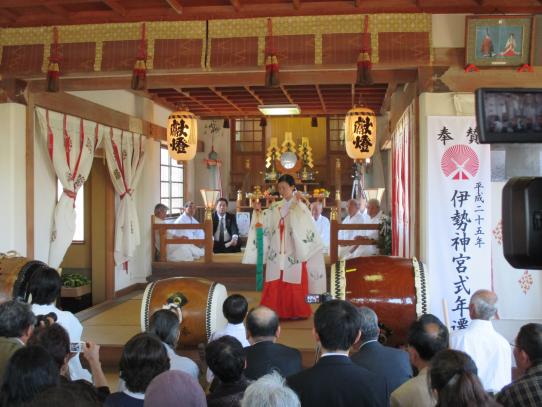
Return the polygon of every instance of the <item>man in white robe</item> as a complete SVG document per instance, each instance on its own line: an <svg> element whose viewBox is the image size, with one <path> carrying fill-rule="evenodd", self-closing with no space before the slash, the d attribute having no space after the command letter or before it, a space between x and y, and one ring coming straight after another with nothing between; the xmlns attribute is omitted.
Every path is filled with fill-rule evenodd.
<svg viewBox="0 0 542 407"><path fill-rule="evenodd" d="M360 202L354 199L350 199L347 204L347 209L348 215L342 222L342 224L361 224L365 223L365 219L363 215L360 211ZM339 246L339 259L344 260L359 256L358 252L362 246L355 245L353 246ZM361 230L343 230L339 232L339 240L353 240L359 237L363 237L365 231Z"/></svg>
<svg viewBox="0 0 542 407"><path fill-rule="evenodd" d="M323 251L325 254L329 253L330 239L330 222L328 218L322 215L323 206L321 201L316 201L311 204L311 212L316 228L316 229L320 236L324 246Z"/></svg>
<svg viewBox="0 0 542 407"><path fill-rule="evenodd" d="M379 225L382 220L382 213L380 209L380 202L376 199L371 199L367 204L367 214L364 221L365 224ZM365 245L362 249L359 255L362 256L379 255L379 250L378 246L374 245ZM373 240L378 241L379 237L379 230L365 230L364 236L368 238Z"/></svg>
<svg viewBox="0 0 542 407"><path fill-rule="evenodd" d="M184 206L184 211L176 220L175 218L174 224L200 224L194 217L196 209L195 203L191 201L187 201ZM185 237L189 239L204 239L204 231L200 229L190 229L188 230L175 230L175 235L179 237ZM192 256L196 259L204 255L204 249L195 245L191 244L186 246L191 250Z"/></svg>
<svg viewBox="0 0 542 407"><path fill-rule="evenodd" d="M194 245L180 244L168 244L167 247L166 261L170 261L174 262L179 261L191 261L196 260L199 256L195 257L192 252L189 246L193 246ZM157 204L154 209L155 221L154 219L155 224L170 224L174 222L170 219L167 219L167 215L168 207L162 204ZM158 231L155 234L155 248L159 254L160 249L160 237ZM167 231L166 235L168 239L174 238L178 237L175 230L172 229ZM158 254L155 258L159 258Z"/></svg>

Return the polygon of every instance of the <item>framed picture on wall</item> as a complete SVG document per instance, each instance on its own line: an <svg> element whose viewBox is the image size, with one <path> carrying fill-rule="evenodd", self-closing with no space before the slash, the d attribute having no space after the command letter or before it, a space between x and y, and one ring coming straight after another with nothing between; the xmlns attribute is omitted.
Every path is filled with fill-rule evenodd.
<svg viewBox="0 0 542 407"><path fill-rule="evenodd" d="M532 22L532 17L524 15L511 16L466 16L466 39L465 44L466 65L473 64L480 67L487 66L520 66L524 64L531 64Z"/></svg>

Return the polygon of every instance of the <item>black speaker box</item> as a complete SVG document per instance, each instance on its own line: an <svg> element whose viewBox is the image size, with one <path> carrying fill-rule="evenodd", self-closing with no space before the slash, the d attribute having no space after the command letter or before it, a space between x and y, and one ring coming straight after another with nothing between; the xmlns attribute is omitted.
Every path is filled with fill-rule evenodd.
<svg viewBox="0 0 542 407"><path fill-rule="evenodd" d="M514 268L523 269L542 269L542 177L516 177L509 180L503 189L502 196L502 224L504 257Z"/></svg>

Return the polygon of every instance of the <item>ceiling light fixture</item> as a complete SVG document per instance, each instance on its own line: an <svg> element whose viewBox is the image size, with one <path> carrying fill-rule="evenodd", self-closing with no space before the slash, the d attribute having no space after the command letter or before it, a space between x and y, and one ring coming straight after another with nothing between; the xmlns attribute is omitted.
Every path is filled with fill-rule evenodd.
<svg viewBox="0 0 542 407"><path fill-rule="evenodd" d="M295 115L299 115L301 111L297 104L283 104L279 105L259 105L258 108L264 115L269 116L282 116Z"/></svg>

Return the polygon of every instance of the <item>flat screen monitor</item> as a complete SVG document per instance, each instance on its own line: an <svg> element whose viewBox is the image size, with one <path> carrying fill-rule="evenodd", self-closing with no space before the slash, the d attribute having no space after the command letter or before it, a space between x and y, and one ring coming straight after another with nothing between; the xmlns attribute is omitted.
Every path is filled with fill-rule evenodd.
<svg viewBox="0 0 542 407"><path fill-rule="evenodd" d="M475 91L476 105L476 117L479 129L479 139L481 143L531 143L542 142L542 89L516 88L480 88Z"/></svg>

